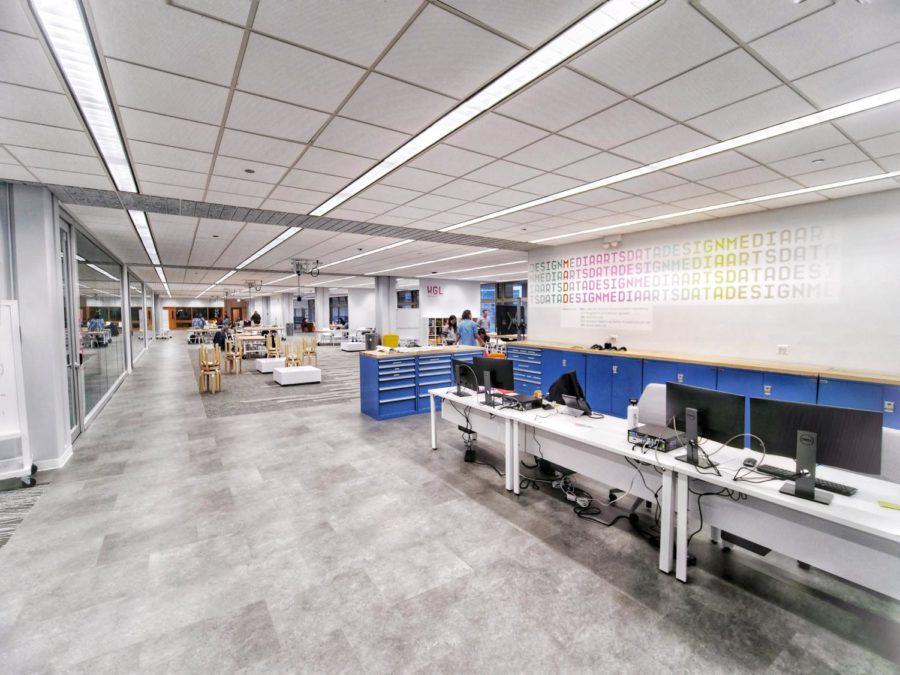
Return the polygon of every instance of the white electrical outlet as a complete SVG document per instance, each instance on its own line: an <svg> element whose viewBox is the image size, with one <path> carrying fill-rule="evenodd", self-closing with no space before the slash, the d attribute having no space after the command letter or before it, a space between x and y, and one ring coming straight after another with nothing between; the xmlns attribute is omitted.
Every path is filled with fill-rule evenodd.
<svg viewBox="0 0 900 675"><path fill-rule="evenodd" d="M780 355L788 355L790 346L786 344L780 344L778 345L777 346L777 354Z"/></svg>

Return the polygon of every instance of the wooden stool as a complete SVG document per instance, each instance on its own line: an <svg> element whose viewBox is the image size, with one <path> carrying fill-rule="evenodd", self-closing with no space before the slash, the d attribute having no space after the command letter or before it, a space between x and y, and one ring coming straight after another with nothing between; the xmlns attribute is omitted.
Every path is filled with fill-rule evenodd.
<svg viewBox="0 0 900 675"><path fill-rule="evenodd" d="M303 351L303 347L301 343L302 339L299 341L284 341L284 355L285 361L284 366L287 367L298 366L302 365Z"/></svg>
<svg viewBox="0 0 900 675"><path fill-rule="evenodd" d="M317 343L316 338L309 338L311 339L302 338L302 346L301 365L308 360L311 366L315 360L315 365L318 366L317 355Z"/></svg>
<svg viewBox="0 0 900 675"><path fill-rule="evenodd" d="M199 357L200 371L198 386L201 393L207 391L214 393L221 390L221 352L217 344L211 352L206 345L200 345Z"/></svg>
<svg viewBox="0 0 900 675"><path fill-rule="evenodd" d="M275 333L269 333L266 337L266 358L276 358L281 356L281 339L279 335Z"/></svg>
<svg viewBox="0 0 900 675"><path fill-rule="evenodd" d="M241 372L242 366L243 351L241 346L232 339L226 340L225 357L225 371L237 374Z"/></svg>

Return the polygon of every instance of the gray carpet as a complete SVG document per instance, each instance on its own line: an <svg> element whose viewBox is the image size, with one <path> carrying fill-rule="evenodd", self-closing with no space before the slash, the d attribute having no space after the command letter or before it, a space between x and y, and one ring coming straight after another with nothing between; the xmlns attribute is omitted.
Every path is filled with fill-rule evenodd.
<svg viewBox="0 0 900 675"><path fill-rule="evenodd" d="M213 418L282 410L293 410L310 406L359 400L359 357L357 353L343 352L336 346L319 346L318 351L318 365L322 372L322 383L287 386L283 387L274 382L271 374L258 373L255 369L255 360L250 358L243 360L243 372L239 374L222 374L222 391L215 394L203 394L201 398L207 418ZM199 375L198 347L189 347L195 378Z"/></svg>
<svg viewBox="0 0 900 675"><path fill-rule="evenodd" d="M10 540L19 524L20 524L41 495L43 490L42 485L29 488L21 488L0 492L0 549Z"/></svg>

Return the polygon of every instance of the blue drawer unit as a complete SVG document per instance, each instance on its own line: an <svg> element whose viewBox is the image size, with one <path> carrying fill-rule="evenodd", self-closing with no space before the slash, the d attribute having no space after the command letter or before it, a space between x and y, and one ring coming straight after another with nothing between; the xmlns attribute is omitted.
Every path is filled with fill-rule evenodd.
<svg viewBox="0 0 900 675"><path fill-rule="evenodd" d="M759 397L763 395L764 380L765 374L761 371L757 371L720 367L717 371L717 387L719 391L751 397Z"/></svg>
<svg viewBox="0 0 900 675"><path fill-rule="evenodd" d="M360 356L361 408L363 412L377 419L385 419L407 415L417 412L416 357L378 359Z"/></svg>
<svg viewBox="0 0 900 675"><path fill-rule="evenodd" d="M900 429L900 386L883 385L883 394L884 426L894 429Z"/></svg>
<svg viewBox="0 0 900 675"><path fill-rule="evenodd" d="M507 348L507 358L513 362L515 388L518 393L529 395L541 388L542 368L542 350L538 348L509 346Z"/></svg>
<svg viewBox="0 0 900 675"><path fill-rule="evenodd" d="M418 399L417 408L420 412L430 411L430 402L428 393L429 389L450 387L453 383L453 369L451 356L448 354L436 356L420 356L416 358L417 395ZM437 399L436 403L439 409L441 401Z"/></svg>
<svg viewBox="0 0 900 675"><path fill-rule="evenodd" d="M819 383L817 376L811 376L766 372L764 378L763 397L784 401L804 403L816 403Z"/></svg>
<svg viewBox="0 0 900 675"><path fill-rule="evenodd" d="M584 387L586 381L585 366L586 361L585 354L581 353L561 350L544 349L542 355L542 365L541 390L546 394L553 383L563 374L574 370L580 384Z"/></svg>
<svg viewBox="0 0 900 675"><path fill-rule="evenodd" d="M620 357L610 357L612 362L612 388L610 413L615 416L625 418L627 413L627 409L630 399L639 399L643 389L643 359Z"/></svg>
<svg viewBox="0 0 900 675"><path fill-rule="evenodd" d="M717 375L715 366L698 364L663 361L644 359L643 364L643 386L652 383L659 383L674 382L711 389L716 389Z"/></svg>
<svg viewBox="0 0 900 675"><path fill-rule="evenodd" d="M818 404L883 412L884 405L883 392L884 386L876 383L860 382L829 378L824 375L819 379L818 396Z"/></svg>

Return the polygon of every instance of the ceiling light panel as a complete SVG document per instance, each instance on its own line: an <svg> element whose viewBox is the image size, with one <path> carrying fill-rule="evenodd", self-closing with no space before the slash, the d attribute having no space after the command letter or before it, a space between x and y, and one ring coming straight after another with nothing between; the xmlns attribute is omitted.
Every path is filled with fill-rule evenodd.
<svg viewBox="0 0 900 675"><path fill-rule="evenodd" d="M496 251L498 249L492 248L442 258L405 265L367 273L369 275L378 275L394 271L448 261L461 258L484 254Z"/></svg>
<svg viewBox="0 0 900 675"><path fill-rule="evenodd" d="M138 191L100 69L94 47L77 0L32 0L33 7L59 66L80 109L118 190L130 192Z"/></svg>
<svg viewBox="0 0 900 675"><path fill-rule="evenodd" d="M254 261L267 253L279 245L283 243L299 232L303 229L299 227L289 227L287 230L240 263L236 267L239 271Z"/></svg>
<svg viewBox="0 0 900 675"><path fill-rule="evenodd" d="M386 175L533 81L659 0L609 0L545 45L522 60L475 94L398 148L375 166L311 212L315 216L323 215Z"/></svg>

